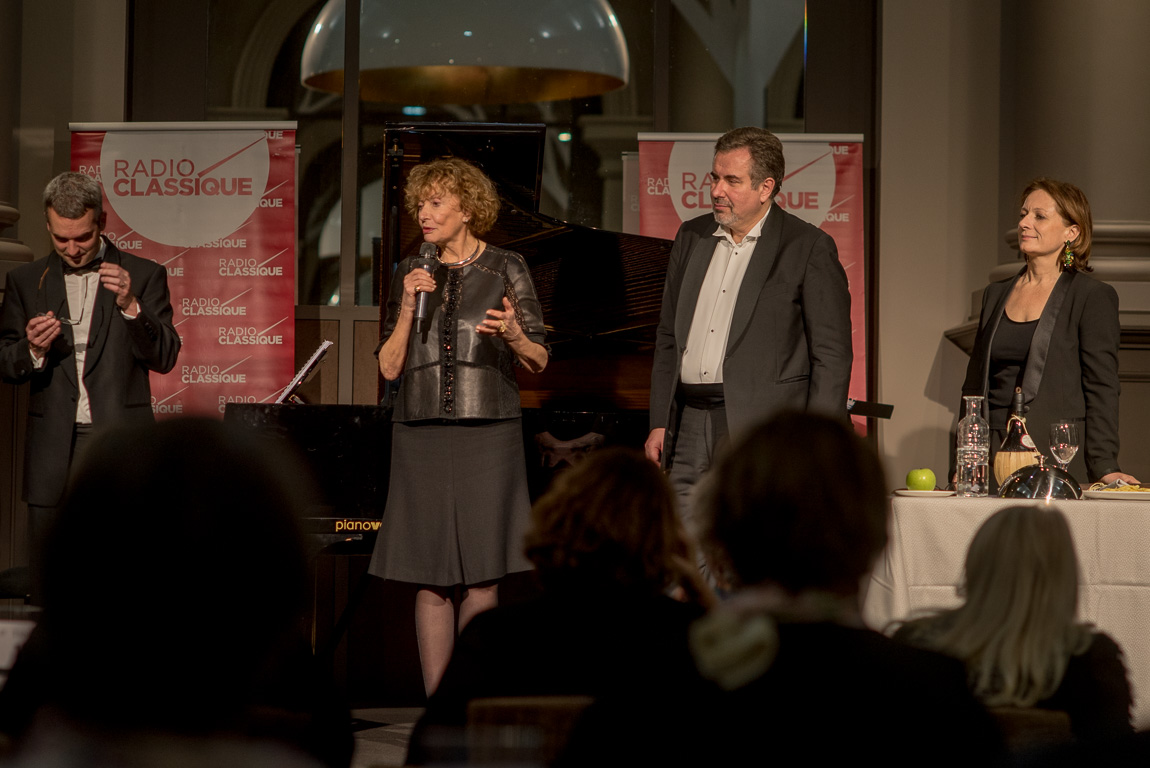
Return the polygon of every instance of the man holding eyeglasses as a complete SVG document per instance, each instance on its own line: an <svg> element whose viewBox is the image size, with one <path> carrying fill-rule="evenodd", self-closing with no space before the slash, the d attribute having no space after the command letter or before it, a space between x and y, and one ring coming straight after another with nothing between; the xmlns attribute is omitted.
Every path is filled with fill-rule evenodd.
<svg viewBox="0 0 1150 768"><path fill-rule="evenodd" d="M33 554L65 487L71 465L93 429L153 420L148 372L166 373L175 366L181 342L172 322L173 315L164 268L154 262L123 252L101 235L106 219L99 183L85 174L64 173L51 180L43 194L46 222L53 246L53 254L9 272L0 317L0 376L12 383L30 382L23 493L30 510Z"/></svg>

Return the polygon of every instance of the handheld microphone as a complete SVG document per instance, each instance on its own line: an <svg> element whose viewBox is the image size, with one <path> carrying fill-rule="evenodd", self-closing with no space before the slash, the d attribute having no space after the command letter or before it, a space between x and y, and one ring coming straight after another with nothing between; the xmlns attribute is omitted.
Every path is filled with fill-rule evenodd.
<svg viewBox="0 0 1150 768"><path fill-rule="evenodd" d="M419 258L413 261L414 266L424 270L429 274L434 274L438 261L437 256L438 248L432 243L425 242L420 246ZM416 297L416 304L414 316L415 331L417 335L423 336L427 324L430 294L421 291Z"/></svg>

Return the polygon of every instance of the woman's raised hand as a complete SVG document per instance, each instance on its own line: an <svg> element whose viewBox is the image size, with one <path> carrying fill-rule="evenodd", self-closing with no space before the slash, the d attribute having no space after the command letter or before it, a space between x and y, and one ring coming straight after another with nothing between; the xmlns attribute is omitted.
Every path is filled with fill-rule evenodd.
<svg viewBox="0 0 1150 768"><path fill-rule="evenodd" d="M523 331L517 320L511 303L505 295L502 300L504 310L488 309L486 318L475 328L480 335L495 336L501 338L505 341L510 342L520 337Z"/></svg>

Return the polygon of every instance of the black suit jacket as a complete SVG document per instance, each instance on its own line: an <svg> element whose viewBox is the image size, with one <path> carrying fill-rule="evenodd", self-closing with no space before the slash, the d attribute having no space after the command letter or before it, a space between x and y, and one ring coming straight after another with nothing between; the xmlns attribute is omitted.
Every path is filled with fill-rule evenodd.
<svg viewBox="0 0 1150 768"><path fill-rule="evenodd" d="M47 310L61 317L69 317L61 258L54 252L46 258L19 267L8 274L0 320L0 376L12 384L30 383L24 478L24 498L30 505L53 506L58 502L66 484L78 389L71 327L66 325L49 350L44 368L34 370L25 331L29 318ZM88 392L94 428L153 421L148 371L167 372L175 366L181 342L172 322L173 314L164 268L155 262L120 251L108 241L104 260L122 265L131 275L131 289L141 307L137 318L129 320L117 309L112 291L99 288L94 305L85 362L84 381Z"/></svg>
<svg viewBox="0 0 1150 768"><path fill-rule="evenodd" d="M735 437L761 420L783 410L813 410L845 418L853 353L849 287L832 237L775 205L768 215L738 292L723 365L724 393L729 429ZM650 428L668 428L666 446L673 445L676 419L675 392L679 382L681 363L700 290L716 244L714 217L709 213L681 224L670 255L655 349L651 386Z"/></svg>
<svg viewBox="0 0 1150 768"><path fill-rule="evenodd" d="M1046 304L1031 341L1022 384L1028 430L1039 451L1049 457L1049 424L1066 418L1080 422L1080 451L1068 468L1075 479L1094 481L1111 472L1118 471L1119 434L1118 427L1119 400L1118 355L1120 332L1117 294L1113 287L1078 272L1063 272ZM989 285L985 290L978 331L963 387L963 395L987 395L989 359L994 335L1003 316L1006 300L1023 270L1015 276ZM994 403L999 407L1010 404Z"/></svg>

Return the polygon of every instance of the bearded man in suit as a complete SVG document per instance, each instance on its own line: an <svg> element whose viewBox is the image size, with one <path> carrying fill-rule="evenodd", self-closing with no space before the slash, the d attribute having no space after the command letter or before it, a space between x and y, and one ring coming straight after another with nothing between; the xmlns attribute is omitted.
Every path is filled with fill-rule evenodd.
<svg viewBox="0 0 1150 768"><path fill-rule="evenodd" d="M120 250L101 234L107 220L99 183L83 173L63 173L48 183L43 196L46 221L54 252L8 273L0 319L0 376L12 384L30 383L23 495L29 505L33 556L63 492L73 460L93 431L111 426L154 421L148 372L166 373L175 366L181 343L172 321L173 315L164 267Z"/></svg>
<svg viewBox="0 0 1150 768"><path fill-rule="evenodd" d="M710 182L713 212L682 223L670 254L653 363L650 404L650 433L644 448L648 457L663 464L679 496L681 510L693 534L692 491L732 433L736 438L762 419L785 410L815 411L846 419L852 352L849 288L832 237L772 203L786 175L780 139L764 129L745 126L725 133L716 143Z"/></svg>

